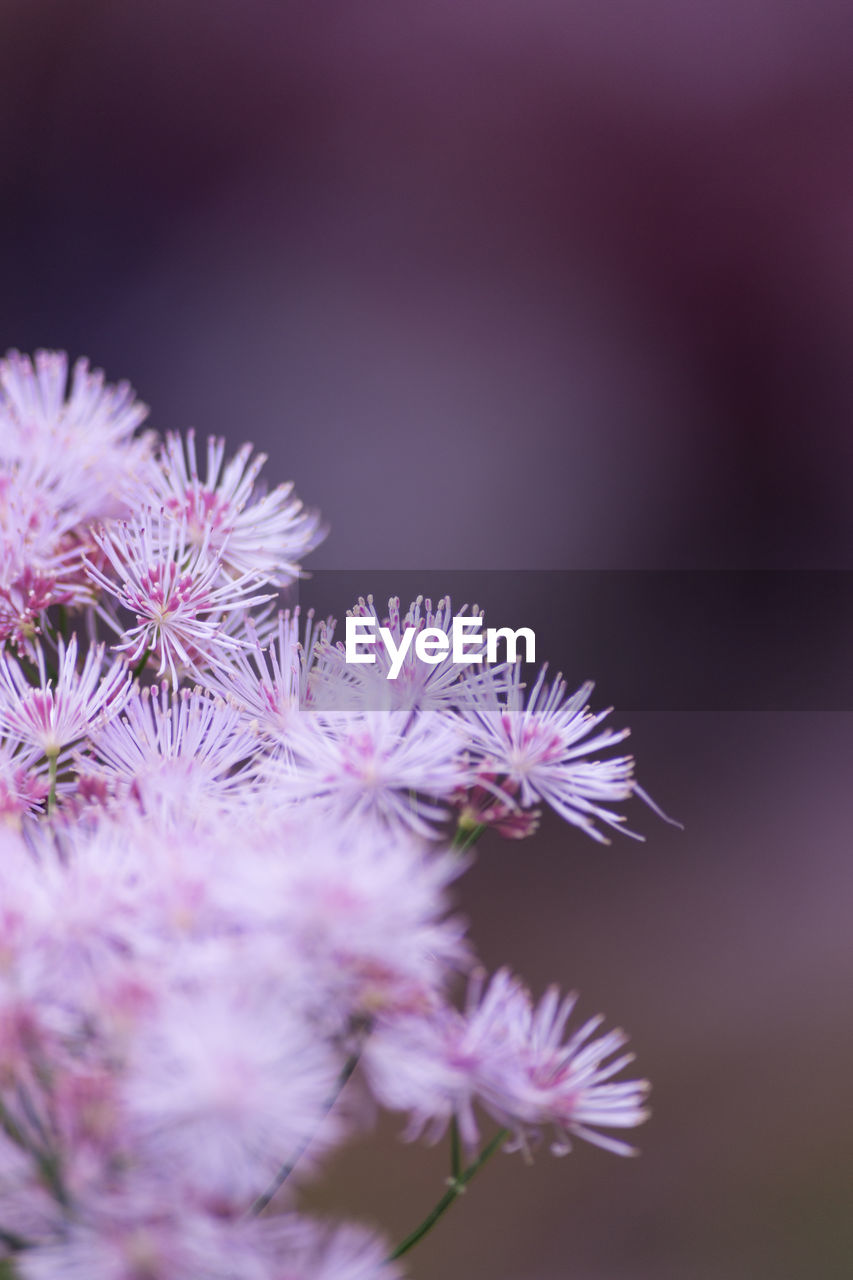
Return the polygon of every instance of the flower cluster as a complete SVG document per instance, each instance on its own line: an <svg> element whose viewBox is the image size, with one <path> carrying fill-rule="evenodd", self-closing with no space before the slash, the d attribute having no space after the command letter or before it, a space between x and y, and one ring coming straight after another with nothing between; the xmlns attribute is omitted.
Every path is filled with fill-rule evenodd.
<svg viewBox="0 0 853 1280"><path fill-rule="evenodd" d="M544 1136L559 1154L577 1137L622 1154L632 1150L617 1134L645 1119L645 1081L620 1078L629 1061L621 1032L600 1033L598 1018L568 1030L573 1003L550 990L539 1003L505 970L485 982L451 896L482 831L529 836L544 804L598 840L623 821L618 806L636 791L631 757L606 754L626 737L588 709L591 685L572 694L543 670L528 693L516 668L408 665L393 684L380 669L347 668L332 622L277 609L276 601L324 531L286 485L267 492L257 481L264 459L246 444L228 461L223 441L210 440L202 480L193 438L139 432L146 413L127 385L112 387L80 361L70 377L65 356L43 352L0 360L0 902L0 1276L48 1280L394 1280L411 1240L395 1250L368 1228L320 1223L299 1211L299 1189L377 1105L406 1115L408 1137L451 1135L455 1195L493 1149L532 1151ZM449 600L388 603L389 628L442 626L452 615ZM459 1009L452 996L468 974L468 1004ZM370 598L353 611L376 613Z"/></svg>

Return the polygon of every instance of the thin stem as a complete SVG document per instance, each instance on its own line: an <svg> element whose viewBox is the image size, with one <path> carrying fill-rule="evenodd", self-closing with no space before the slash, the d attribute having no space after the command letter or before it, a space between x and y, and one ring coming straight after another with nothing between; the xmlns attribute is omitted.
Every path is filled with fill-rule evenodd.
<svg viewBox="0 0 853 1280"><path fill-rule="evenodd" d="M249 1210L249 1216L257 1216L266 1208L300 1161L316 1135L316 1132L303 1141L288 1162L283 1165L266 1191L255 1200ZM360 1047L347 1058L332 1093L327 1099L323 1107L321 1121L325 1119L334 1107L346 1085L354 1072L360 1058Z"/></svg>
<svg viewBox="0 0 853 1280"><path fill-rule="evenodd" d="M36 1163L44 1183L59 1204L64 1208L68 1208L69 1200L63 1182L59 1157L48 1149L42 1150L30 1140L5 1107L0 1102L0 1127L15 1144L32 1156Z"/></svg>
<svg viewBox="0 0 853 1280"><path fill-rule="evenodd" d="M457 1118L454 1114L451 1124L450 1132L451 1144L451 1173L453 1181L458 1181L462 1171L460 1138Z"/></svg>
<svg viewBox="0 0 853 1280"><path fill-rule="evenodd" d="M462 853L475 844L479 839L486 829L486 824L480 823L472 825L460 823L457 827L450 845L456 851Z"/></svg>
<svg viewBox="0 0 853 1280"><path fill-rule="evenodd" d="M0 1228L0 1242L4 1245L12 1252L20 1252L32 1247L26 1239L13 1232ZM2 1271L0 1271L0 1276L2 1276Z"/></svg>
<svg viewBox="0 0 853 1280"><path fill-rule="evenodd" d="M69 637L69 619L67 607L63 604L58 605L58 622L57 629L67 643Z"/></svg>
<svg viewBox="0 0 853 1280"><path fill-rule="evenodd" d="M132 674L133 680L138 680L141 676L148 662L148 660L152 653L152 648L150 647L146 649Z"/></svg>
<svg viewBox="0 0 853 1280"><path fill-rule="evenodd" d="M389 1262L402 1256L417 1244L432 1228L460 1195L479 1170L505 1141L509 1135L509 1130L505 1128L500 1130L475 1159L458 1177L454 1178L448 1189L424 1220L413 1230L389 1256Z"/></svg>
<svg viewBox="0 0 853 1280"><path fill-rule="evenodd" d="M0 1127L15 1144L23 1149L28 1150L28 1143L21 1129L0 1100Z"/></svg>
<svg viewBox="0 0 853 1280"><path fill-rule="evenodd" d="M65 1209L69 1209L69 1199L62 1178L61 1169L57 1155L34 1152L35 1158L44 1182L58 1204Z"/></svg>
<svg viewBox="0 0 853 1280"><path fill-rule="evenodd" d="M49 780L48 807L47 805L48 816L52 815L56 806L57 778L58 756L58 752L53 751L48 754Z"/></svg>

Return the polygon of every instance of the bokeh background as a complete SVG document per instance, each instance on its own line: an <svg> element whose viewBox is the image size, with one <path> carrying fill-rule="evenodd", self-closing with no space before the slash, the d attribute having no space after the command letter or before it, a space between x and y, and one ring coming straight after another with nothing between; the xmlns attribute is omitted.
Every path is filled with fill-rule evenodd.
<svg viewBox="0 0 853 1280"><path fill-rule="evenodd" d="M61 346L134 383L160 429L191 425L264 446L271 480L291 478L332 527L313 564L366 580L377 570L507 571L550 571L553 659L574 680L597 676L594 638L603 632L594 590L579 608L566 571L746 570L835 572L843 596L853 547L853 12L847 0L621 0L446 0L307 4L254 0L2 0L0 7L0 347ZM524 846L486 841L459 895L486 964L511 963L539 990L554 979L631 1030L641 1069L653 1079L655 1111L636 1162L579 1149L563 1162L498 1159L411 1260L414 1280L800 1280L853 1275L851 738L850 609L827 605L797 662L778 659L786 618L764 613L759 576L754 598L739 588L751 662L779 673L771 694L727 693L704 678L710 663L741 662L737 628L695 608L680 659L697 681L684 703L651 680L628 708L643 784L687 828L681 833L642 811L630 815L648 841L597 848L555 821ZM440 1192L446 1154L401 1146L391 1123L345 1153L310 1203L406 1231ZM614 611L604 667L638 688L630 611ZM818 670L824 694L811 705L802 674Z"/></svg>

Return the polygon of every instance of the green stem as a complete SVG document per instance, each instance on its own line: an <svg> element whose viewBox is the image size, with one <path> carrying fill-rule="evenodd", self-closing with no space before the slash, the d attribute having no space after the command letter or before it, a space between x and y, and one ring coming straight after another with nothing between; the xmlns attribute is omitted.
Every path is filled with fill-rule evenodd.
<svg viewBox="0 0 853 1280"><path fill-rule="evenodd" d="M141 676L148 662L148 660L152 653L152 650L149 646L145 651L133 672L132 675L133 680L138 680Z"/></svg>
<svg viewBox="0 0 853 1280"><path fill-rule="evenodd" d="M278 1191L293 1171L313 1140L315 1133L304 1140L287 1163L283 1165L266 1191L255 1200L249 1210L249 1216L257 1216L267 1207ZM346 1085L354 1072L360 1058L360 1047L349 1056L344 1064L333 1091L324 1104L321 1119L325 1119L334 1107Z"/></svg>
<svg viewBox="0 0 853 1280"><path fill-rule="evenodd" d="M57 1157L51 1154L35 1152L35 1158L44 1183L59 1205L65 1209L69 1208L69 1199L63 1181L60 1165Z"/></svg>
<svg viewBox="0 0 853 1280"><path fill-rule="evenodd" d="M12 1252L21 1252L31 1247L29 1241L13 1232L0 1228L0 1242L8 1249ZM0 1276L2 1276L2 1271L0 1271Z"/></svg>
<svg viewBox="0 0 853 1280"><path fill-rule="evenodd" d="M479 1170L505 1141L509 1135L509 1130L505 1128L500 1130L480 1153L473 1163L466 1168L459 1176L453 1179L448 1189L424 1220L413 1230L389 1256L389 1262L402 1256L415 1246L431 1229L461 1194Z"/></svg>
<svg viewBox="0 0 853 1280"><path fill-rule="evenodd" d="M472 825L460 823L457 827L451 842L451 848L460 853L464 852L477 842L486 829L486 824L482 823Z"/></svg>
<svg viewBox="0 0 853 1280"><path fill-rule="evenodd" d="M451 1142L451 1173L453 1181L458 1181L462 1171L460 1138L457 1118L454 1114L451 1124L450 1134Z"/></svg>
<svg viewBox="0 0 853 1280"><path fill-rule="evenodd" d="M47 1188L62 1207L67 1208L69 1202L62 1178L61 1168L58 1156L46 1150L42 1150L31 1142L4 1106L0 1102L0 1127L12 1141L35 1160L44 1183Z"/></svg>
<svg viewBox="0 0 853 1280"><path fill-rule="evenodd" d="M58 752L53 751L48 754L49 777L48 812L48 816L52 815L56 806L57 776L58 758Z"/></svg>
<svg viewBox="0 0 853 1280"><path fill-rule="evenodd" d="M27 1141L21 1130L1 1101L0 1104L0 1127L13 1142L22 1149L27 1150L28 1146Z"/></svg>

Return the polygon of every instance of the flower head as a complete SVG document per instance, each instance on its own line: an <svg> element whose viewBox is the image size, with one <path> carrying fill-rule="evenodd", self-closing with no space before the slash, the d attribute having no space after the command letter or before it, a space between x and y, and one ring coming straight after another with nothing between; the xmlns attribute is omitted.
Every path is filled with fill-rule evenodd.
<svg viewBox="0 0 853 1280"><path fill-rule="evenodd" d="M302 708L313 702L312 679L318 650L324 647L334 629L333 619L316 622L312 610L303 619L298 608L279 612L274 624L276 630L268 629L265 637L260 634L253 619L246 621L246 634L251 643L249 648L234 651L230 656L227 668L212 669L202 675L205 686L227 698L232 705L238 706L266 737L271 748L284 745L295 718Z"/></svg>
<svg viewBox="0 0 853 1280"><path fill-rule="evenodd" d="M320 647L315 686L318 703L325 707L345 707L364 710L383 708L410 711L440 711L447 713L481 698L487 688L493 697L505 687L505 680L501 678L506 665L491 666L485 662L485 639L473 634L466 636L466 651L481 660L475 665L460 664L453 659L452 647L439 661L428 664L417 658L415 648L416 635L427 629L439 631L450 638L454 616L450 596L442 597L434 607L431 599L418 596L403 614L399 597L389 598L387 617L380 618L372 595L360 598L348 613L350 617L369 618L390 633L390 641L376 646L372 664L347 665L343 643L332 647L330 635ZM400 653L394 679L388 679L394 660L391 653ZM475 606L468 617L482 619L482 611ZM468 607L463 605L456 615L465 616Z"/></svg>
<svg viewBox="0 0 853 1280"><path fill-rule="evenodd" d="M55 510L72 514L74 523L82 524L127 512L131 484L148 465L153 441L151 435L134 435L147 415L147 408L137 401L129 384L107 385L102 371L91 371L86 360L76 361L68 388L69 369L66 353L38 351L33 359L11 350L0 365L0 460L28 464L41 475L43 485L53 493Z"/></svg>
<svg viewBox="0 0 853 1280"><path fill-rule="evenodd" d="M168 433L146 501L161 505L169 516L186 525L188 541L195 546L206 545L219 554L223 570L233 577L251 574L283 587L300 575L300 560L322 540L324 533L317 513L306 511L293 493L293 484L282 484L267 494L257 488L257 477L266 460L266 454L252 455L252 446L246 443L228 463L224 463L225 441L210 436L207 443L206 474L204 481L199 477L194 430L188 431L185 444L177 433Z"/></svg>
<svg viewBox="0 0 853 1280"><path fill-rule="evenodd" d="M618 1053L627 1041L621 1030L593 1038L602 1018L591 1019L563 1043L566 1025L576 997L561 1001L553 988L535 1008L526 989L504 969L484 988L481 974L473 976L464 1013L447 1005L395 1022L379 1033L368 1047L367 1063L372 1086L385 1105L410 1112L409 1138L426 1130L430 1140L437 1140L455 1115L463 1143L474 1151L481 1137L475 1113L475 1103L514 1134L514 1145L525 1150L547 1127L556 1131L553 1154L565 1154L573 1135L621 1155L633 1154L633 1148L599 1129L635 1127L646 1119L647 1082L638 1079L615 1083L614 1078L634 1057Z"/></svg>
<svg viewBox="0 0 853 1280"><path fill-rule="evenodd" d="M234 579L222 578L220 557L205 539L199 547L191 544L186 523L169 520L161 513L147 512L137 522L102 528L93 535L115 573L115 579L89 562L88 571L93 581L136 617L136 624L124 628L112 621L122 638L115 648L126 653L131 664L137 663L150 653L160 660L158 677L168 670L175 688L179 684L178 668L195 673L201 666L214 665L226 653L249 643L226 633L222 622L226 615L266 601L270 595L257 593L258 578L248 573Z"/></svg>
<svg viewBox="0 0 853 1280"><path fill-rule="evenodd" d="M589 756L619 743L628 736L629 729L596 731L611 709L592 714L587 703L594 686L587 682L567 699L565 682L560 676L548 687L544 667L525 703L518 668L514 669L505 702L497 700L475 702L461 712L469 732L468 744L473 756L481 765L478 781L494 790L498 798L528 808L544 800L562 817L600 842L607 840L596 824L619 828L625 819L608 805L628 799L634 791L633 758L625 756L589 760ZM489 784L490 775L506 779L506 785Z"/></svg>
<svg viewBox="0 0 853 1280"><path fill-rule="evenodd" d="M434 824L445 817L445 808L439 803L465 782L468 775L460 734L451 719L436 712L420 713L368 711L361 714L310 712L300 717L286 737L289 754L268 773L278 797L289 802L312 801L322 810L343 820L369 819L434 838Z"/></svg>
<svg viewBox="0 0 853 1280"><path fill-rule="evenodd" d="M172 691L166 684L135 691L120 715L92 734L90 754L78 762L88 778L102 780L113 799L123 803L131 795L145 812L180 813L185 821L191 815L217 812L247 781L247 766L257 750L257 740L237 709L197 689Z"/></svg>
<svg viewBox="0 0 853 1280"><path fill-rule="evenodd" d="M58 648L56 681L48 677L43 648L37 648L38 684L32 685L17 661L8 655L0 654L0 729L39 749L46 757L57 756L62 749L83 737L96 723L105 721L120 710L130 693L131 678L127 667L118 659L105 668L103 644L91 649L86 653L81 669L77 669L78 641L75 633L67 645L60 639Z"/></svg>
<svg viewBox="0 0 853 1280"><path fill-rule="evenodd" d="M38 767L41 753L38 749L17 739L0 735L0 821L18 823L24 814L38 811L48 797L49 785Z"/></svg>

